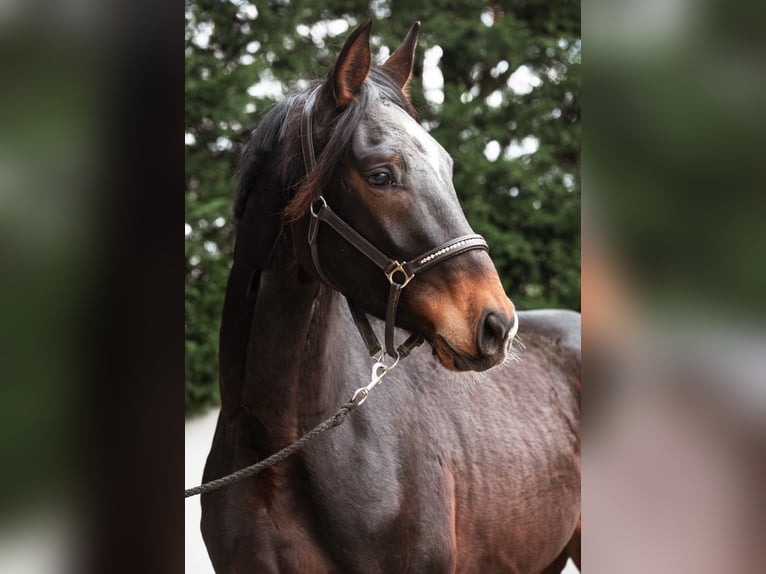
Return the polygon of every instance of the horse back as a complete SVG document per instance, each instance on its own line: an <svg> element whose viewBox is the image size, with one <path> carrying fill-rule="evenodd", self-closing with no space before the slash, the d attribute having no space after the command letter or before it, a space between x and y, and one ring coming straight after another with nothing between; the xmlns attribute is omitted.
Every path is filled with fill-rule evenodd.
<svg viewBox="0 0 766 574"><path fill-rule="evenodd" d="M581 354L581 316L578 312L560 309L544 309L540 310L519 311L519 333L522 337L527 334L533 334L548 339L551 343L575 354L578 362Z"/></svg>

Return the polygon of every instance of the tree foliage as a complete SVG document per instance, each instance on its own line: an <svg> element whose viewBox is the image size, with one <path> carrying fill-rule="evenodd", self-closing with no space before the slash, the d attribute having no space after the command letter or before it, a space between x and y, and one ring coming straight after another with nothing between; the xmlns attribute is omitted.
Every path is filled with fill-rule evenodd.
<svg viewBox="0 0 766 574"><path fill-rule="evenodd" d="M455 159L454 183L470 223L487 239L505 287L519 309L557 307L579 309L580 211L580 1L499 0L483 3L466 0L433 0L423 3L388 0L327 0L321 3L298 0L244 1L238 0L186 0L186 405L189 412L217 402L217 341L220 316L233 243L232 204L235 168L239 151L262 116L289 89L326 75L347 34L356 26L370 18L374 20L372 47L380 63L401 41L414 20L423 22L411 94L425 126Z"/></svg>

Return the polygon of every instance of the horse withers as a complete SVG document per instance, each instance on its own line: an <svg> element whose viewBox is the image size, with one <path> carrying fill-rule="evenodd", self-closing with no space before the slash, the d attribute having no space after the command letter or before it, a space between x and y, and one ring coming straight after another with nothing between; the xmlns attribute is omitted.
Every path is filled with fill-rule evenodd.
<svg viewBox="0 0 766 574"><path fill-rule="evenodd" d="M504 292L482 238L474 235L459 205L451 179L452 158L419 124L407 94L419 29L418 22L382 67L371 67L370 22L351 33L326 80L285 98L259 123L243 156L235 214L239 219L233 266L227 287L220 336L221 411L204 474L206 482L249 465L286 446L333 412L370 379L372 332L387 332L381 354L396 355L391 342L424 340L434 353L416 347L346 422L261 474L202 496L202 532L213 565L218 573L436 573L551 572L565 555L580 515L579 314L563 311L517 312Z"/></svg>

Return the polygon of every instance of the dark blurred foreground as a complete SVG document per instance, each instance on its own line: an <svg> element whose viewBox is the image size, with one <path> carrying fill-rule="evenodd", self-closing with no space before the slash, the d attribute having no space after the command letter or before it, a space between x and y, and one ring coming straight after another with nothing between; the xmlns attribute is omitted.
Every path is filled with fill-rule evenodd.
<svg viewBox="0 0 766 574"><path fill-rule="evenodd" d="M181 186L183 170L183 4L151 2L68 1L6 2L0 8L0 305L0 572L178 572L182 571L183 311L183 202Z"/></svg>
<svg viewBox="0 0 766 574"><path fill-rule="evenodd" d="M766 188L764 154L766 147L766 47L760 24L765 20L762 2L586 2L584 3L584 116L583 301L585 354L583 464L583 560L588 574L763 572L766 564L766 340L764 295L766 291Z"/></svg>
<svg viewBox="0 0 766 574"><path fill-rule="evenodd" d="M183 309L182 166L183 96L182 5L162 13L159 2L99 3L84 1L63 3L12 3L0 13L2 84L0 92L0 223L2 275L0 298L0 446L0 572L182 572ZM764 327L764 174L766 77L762 8L753 3L588 2L584 4L585 132L583 299L585 352L583 477L584 567L587 573L763 572L766 397Z"/></svg>

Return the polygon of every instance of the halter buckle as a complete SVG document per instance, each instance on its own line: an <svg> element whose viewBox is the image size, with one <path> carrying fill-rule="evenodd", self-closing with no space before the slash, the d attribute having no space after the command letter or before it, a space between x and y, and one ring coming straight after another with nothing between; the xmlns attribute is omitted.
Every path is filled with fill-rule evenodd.
<svg viewBox="0 0 766 574"><path fill-rule="evenodd" d="M320 195L317 200L313 201L310 207L310 212L313 218L317 218L322 210L327 207L327 203L323 196ZM319 205L315 211L315 205L318 205Z"/></svg>
<svg viewBox="0 0 766 574"><path fill-rule="evenodd" d="M396 285L400 288L404 287L414 278L414 274L409 274L404 268L404 264L394 260L393 263L396 266L390 271L384 273L392 285ZM394 276L399 271L404 277L404 281L400 283L394 280Z"/></svg>

